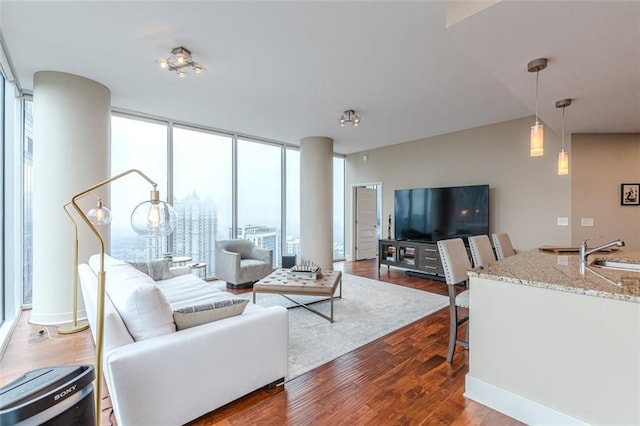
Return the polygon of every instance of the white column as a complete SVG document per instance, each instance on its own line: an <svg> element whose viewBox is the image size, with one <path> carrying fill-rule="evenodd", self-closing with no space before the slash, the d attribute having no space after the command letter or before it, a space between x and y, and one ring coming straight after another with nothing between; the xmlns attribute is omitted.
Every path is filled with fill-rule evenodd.
<svg viewBox="0 0 640 426"><path fill-rule="evenodd" d="M300 261L311 261L317 264L324 270L333 270L333 139L326 137L307 137L300 140L300 221L301 234Z"/></svg>
<svg viewBox="0 0 640 426"><path fill-rule="evenodd" d="M78 76L58 72L42 71L34 75L33 108L34 120L33 215L33 303L30 322L43 325L64 323L72 321L73 269L73 253L74 235L73 226L62 207L74 194L91 185L108 178L109 171L110 111L110 90L97 82ZM80 262L85 262L90 254L98 252L97 239L78 217ZM82 199L83 208L90 209L96 200L90 196ZM98 193L107 207L109 203L108 189ZM82 302L79 296L79 317L85 317ZM109 233L107 227L102 230L108 248Z"/></svg>

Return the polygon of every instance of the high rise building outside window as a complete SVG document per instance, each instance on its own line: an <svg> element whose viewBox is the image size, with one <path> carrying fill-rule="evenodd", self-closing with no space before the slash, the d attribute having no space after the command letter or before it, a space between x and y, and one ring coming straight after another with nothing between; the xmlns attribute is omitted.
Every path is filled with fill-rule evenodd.
<svg viewBox="0 0 640 426"><path fill-rule="evenodd" d="M158 184L157 188L163 200L167 201L167 124L133 119L112 115L111 126L111 172L112 176L130 169L139 169ZM114 257L124 260L141 262L162 257L168 246L166 237L159 239L140 236L133 231L130 224L131 213L139 203L149 200L151 185L133 173L110 184L111 202L109 206L112 212L111 233L111 253Z"/></svg>
<svg viewBox="0 0 640 426"><path fill-rule="evenodd" d="M174 256L190 256L194 263L206 263L208 276L215 276L215 243L220 240L229 239L228 230L232 228L232 208L233 204L232 181L232 154L233 140L231 136L193 130L175 126L173 130L173 205L178 216L177 227L173 235L173 244L172 251Z"/></svg>

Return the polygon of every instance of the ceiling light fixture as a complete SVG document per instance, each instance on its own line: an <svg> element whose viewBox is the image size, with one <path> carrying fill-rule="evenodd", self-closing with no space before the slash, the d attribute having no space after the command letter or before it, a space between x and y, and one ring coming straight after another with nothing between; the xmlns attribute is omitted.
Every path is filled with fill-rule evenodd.
<svg viewBox="0 0 640 426"><path fill-rule="evenodd" d="M533 157L538 156L542 156L544 151L544 126L539 122L538 113L538 87L539 71L544 70L547 66L547 58L539 58L528 63L528 72L536 72L536 102L535 111L536 115L535 120L535 124L531 127L530 150L530 155Z"/></svg>
<svg viewBox="0 0 640 426"><path fill-rule="evenodd" d="M346 123L352 123L354 127L356 127L360 124L361 118L357 115L353 109L349 109L344 111L343 115L340 116L339 121L341 127L344 127Z"/></svg>
<svg viewBox="0 0 640 426"><path fill-rule="evenodd" d="M559 100L555 103L556 108L562 108L562 129L561 131L562 147L561 151L558 155L558 175L568 175L569 171L569 153L564 150L564 131L565 111L565 107L571 105L572 99L563 99Z"/></svg>
<svg viewBox="0 0 640 426"><path fill-rule="evenodd" d="M193 60L191 52L183 46L174 48L171 52L172 56L161 60L160 63L161 68L164 68L177 73L181 78L188 74L186 70L191 69L197 74L199 74L206 69L205 68Z"/></svg>

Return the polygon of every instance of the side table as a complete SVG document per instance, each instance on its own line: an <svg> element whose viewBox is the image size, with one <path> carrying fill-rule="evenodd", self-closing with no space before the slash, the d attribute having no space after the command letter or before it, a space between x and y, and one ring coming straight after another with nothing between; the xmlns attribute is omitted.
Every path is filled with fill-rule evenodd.
<svg viewBox="0 0 640 426"><path fill-rule="evenodd" d="M201 278L206 279L207 275L207 264L202 262L198 263L194 263L186 265L193 271L194 270L203 269L204 274Z"/></svg>
<svg viewBox="0 0 640 426"><path fill-rule="evenodd" d="M183 265L187 263L188 262L192 261L192 257L190 256L175 256L170 259L171 263L178 265Z"/></svg>

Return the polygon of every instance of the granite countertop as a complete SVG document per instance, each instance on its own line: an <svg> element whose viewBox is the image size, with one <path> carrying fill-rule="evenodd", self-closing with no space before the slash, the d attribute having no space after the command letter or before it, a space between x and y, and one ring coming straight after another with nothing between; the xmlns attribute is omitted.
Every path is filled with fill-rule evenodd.
<svg viewBox="0 0 640 426"><path fill-rule="evenodd" d="M579 274L579 259L577 254L558 254L541 252L538 249L520 253L489 265L483 268L475 268L468 271L469 276L489 279L511 283L612 299L640 303L640 272L614 270L591 266L594 261L601 259L631 263L640 263L640 252L619 250L609 253L594 253L589 256L587 263L588 267L584 277Z"/></svg>

